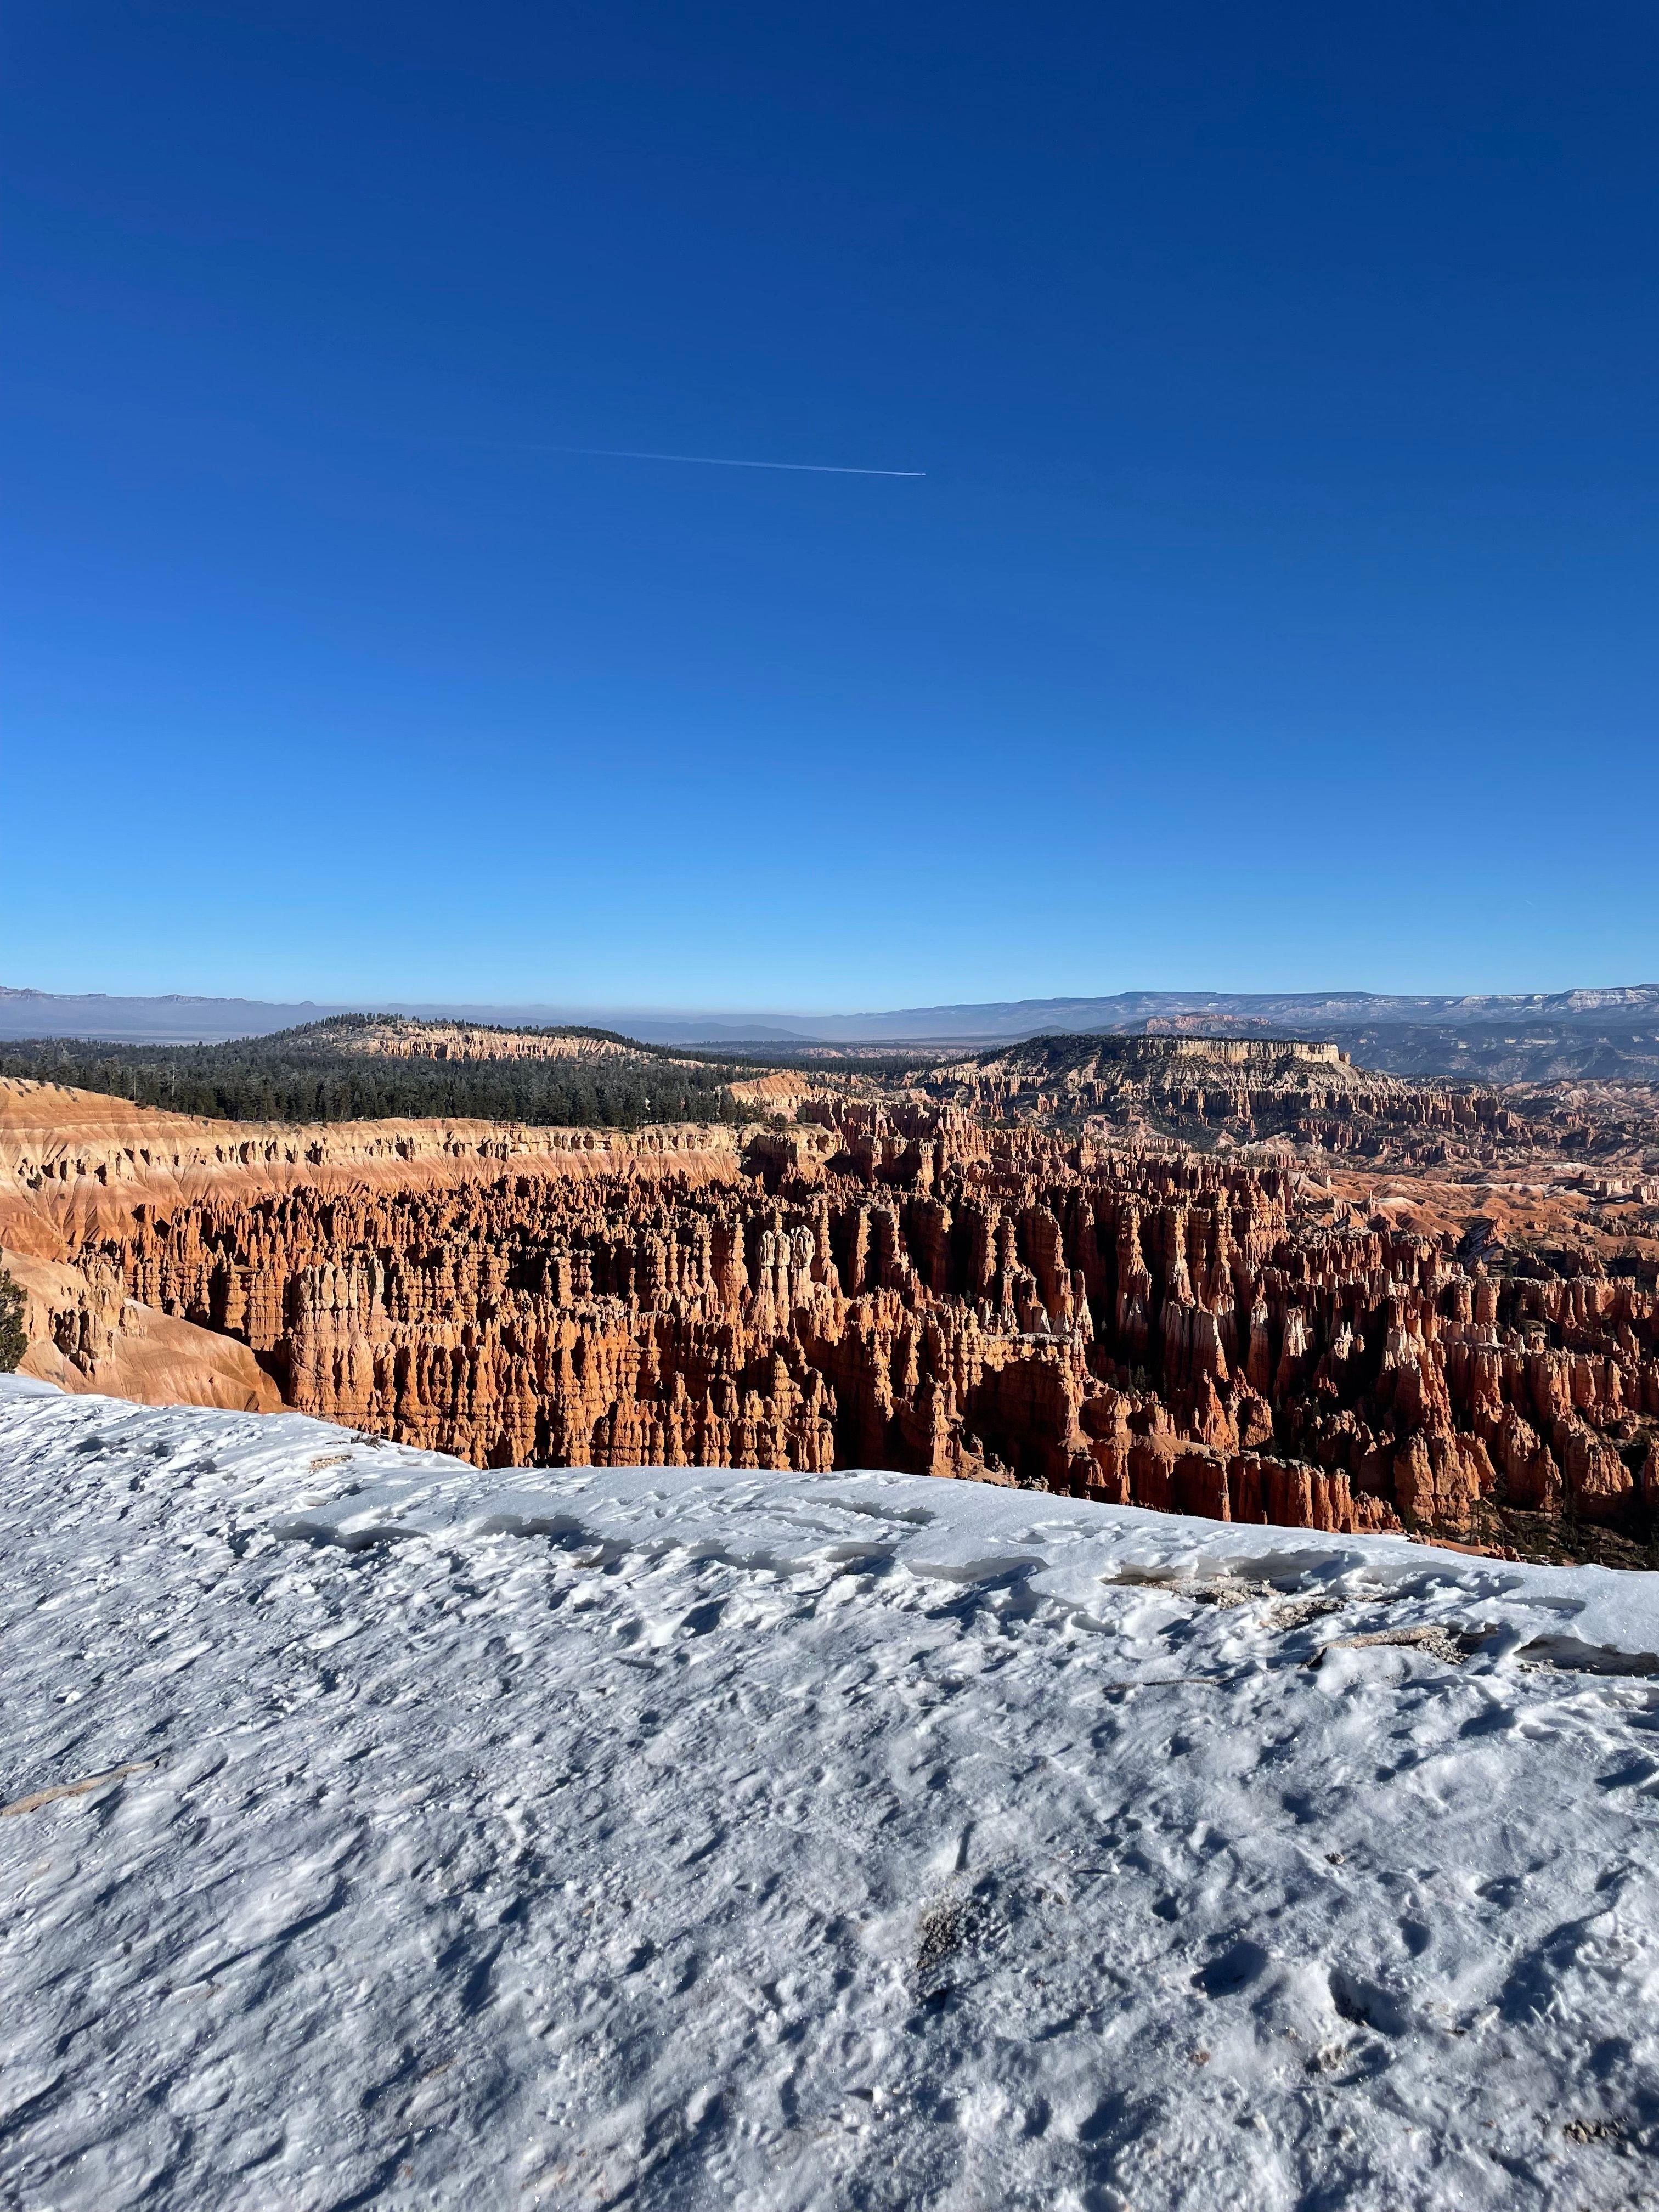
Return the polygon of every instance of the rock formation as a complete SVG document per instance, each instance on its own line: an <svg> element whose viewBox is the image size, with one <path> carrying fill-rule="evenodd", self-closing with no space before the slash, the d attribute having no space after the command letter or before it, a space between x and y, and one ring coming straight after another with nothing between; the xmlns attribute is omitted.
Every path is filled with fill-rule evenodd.
<svg viewBox="0 0 1659 2212"><path fill-rule="evenodd" d="M337 1025L338 1049L367 1056L462 1061L530 1059L591 1061L638 1059L641 1049L631 1041L611 1035L568 1028L518 1030L485 1024L388 1016L361 1023Z"/></svg>
<svg viewBox="0 0 1659 2212"><path fill-rule="evenodd" d="M53 1146L11 1133L15 1173L0 1217L7 1238L252 1359L295 1407L486 1464L738 1464L811 1469L858 1464L1043 1486L1113 1502L1337 1530L1418 1528L1486 1545L1588 1543L1600 1529L1640 1536L1659 1501L1659 1289L1635 1274L1565 1273L1525 1255L1495 1273L1435 1236L1316 1212L1293 1169L1060 1140L1037 1128L990 1129L956 1106L844 1103L832 1127L647 1131L632 1139L372 1123L251 1135L127 1129Z"/></svg>
<svg viewBox="0 0 1659 2212"><path fill-rule="evenodd" d="M949 1102L980 1118L1018 1120L1070 1133L1093 1132L1105 1139L1138 1129L1206 1150L1282 1137L1317 1151L1427 1162L1513 1147L1534 1150L1539 1138L1500 1094L1468 1084L1412 1082L1359 1067L1335 1043L1276 1039L1182 1036L1066 1036L1046 1037L915 1071L909 1080L926 1096Z"/></svg>
<svg viewBox="0 0 1659 2212"><path fill-rule="evenodd" d="M340 1049L365 1056L456 1061L544 1060L597 1063L638 1060L641 1048L626 1039L572 1030L520 1030L464 1023L388 1018L339 1030ZM805 1099L838 1095L852 1087L849 1077L790 1068L746 1075L735 1072L728 1087L732 1100L758 1114L780 1112L792 1115ZM695 1068L707 1064L697 1058L659 1053L657 1064Z"/></svg>
<svg viewBox="0 0 1659 2212"><path fill-rule="evenodd" d="M19 1370L74 1394L96 1393L155 1404L175 1403L261 1413L280 1411L283 1401L276 1382L245 1343L143 1304L128 1295L119 1267L88 1255L77 1267L0 1248L0 1267L23 1290L28 1346Z"/></svg>

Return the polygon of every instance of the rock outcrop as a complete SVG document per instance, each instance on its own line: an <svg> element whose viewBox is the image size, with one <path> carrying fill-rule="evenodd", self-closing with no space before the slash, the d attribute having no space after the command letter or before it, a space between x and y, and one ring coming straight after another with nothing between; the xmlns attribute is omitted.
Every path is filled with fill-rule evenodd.
<svg viewBox="0 0 1659 2212"><path fill-rule="evenodd" d="M128 1296L119 1267L88 1255L78 1267L0 1248L0 1267L23 1291L28 1346L18 1370L73 1394L100 1394L153 1404L179 1403L261 1413L280 1410L283 1402L276 1382L244 1342L144 1305Z"/></svg>
<svg viewBox="0 0 1659 2212"><path fill-rule="evenodd" d="M641 1048L632 1041L615 1036L570 1028L515 1029L485 1024L388 1016L337 1026L338 1048L364 1056L462 1061L515 1060L549 1060L592 1062L639 1059Z"/></svg>
<svg viewBox="0 0 1659 2212"><path fill-rule="evenodd" d="M1043 1037L915 1071L910 1080L921 1091L983 1119L1013 1119L1068 1133L1093 1132L1109 1139L1134 1129L1207 1150L1279 1137L1319 1152L1427 1162L1536 1146L1538 1134L1496 1091L1453 1082L1412 1082L1358 1066L1334 1042L1237 1036L1065 1035Z"/></svg>
<svg viewBox="0 0 1659 2212"><path fill-rule="evenodd" d="M1659 1290L1632 1275L1486 1271L1437 1237L1310 1214L1292 1170L1060 1141L1034 1129L991 1130L952 1106L845 1104L836 1124L554 1143L555 1132L392 1133L383 1124L217 1139L121 1133L118 1161L82 1136L56 1156L36 1144L4 1206L9 1242L27 1214L36 1250L246 1357L300 1409L487 1464L735 1464L813 1469L854 1464L1038 1486L1114 1502L1343 1531L1419 1528L1475 1543L1516 1541L1530 1523L1639 1534L1659 1501Z"/></svg>

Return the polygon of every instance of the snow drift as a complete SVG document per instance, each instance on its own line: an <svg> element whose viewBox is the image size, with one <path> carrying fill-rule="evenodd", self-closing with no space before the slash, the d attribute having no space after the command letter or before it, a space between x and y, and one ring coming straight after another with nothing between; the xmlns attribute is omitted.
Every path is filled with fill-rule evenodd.
<svg viewBox="0 0 1659 2212"><path fill-rule="evenodd" d="M673 2206L1608 2206L1659 2201L1659 1595L1645 1578L1504 1565L1407 1544L1223 1526L897 1475L641 1470L481 1473L295 1417L139 1407L0 1382L0 1615L4 1651L0 1826L0 2191L28 2207Z"/></svg>

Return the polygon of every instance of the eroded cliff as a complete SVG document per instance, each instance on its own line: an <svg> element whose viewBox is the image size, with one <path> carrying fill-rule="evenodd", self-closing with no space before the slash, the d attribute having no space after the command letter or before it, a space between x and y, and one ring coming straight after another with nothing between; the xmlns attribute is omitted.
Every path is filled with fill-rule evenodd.
<svg viewBox="0 0 1659 2212"><path fill-rule="evenodd" d="M1659 1291L1638 1273L1560 1270L1525 1255L1459 1257L1451 1239L1330 1208L1293 1169L1064 1142L1036 1128L992 1131L954 1107L844 1105L833 1128L645 1132L647 1139L520 1149L504 1134L330 1129L355 1155L309 1157L317 1132L255 1136L216 1163L207 1137L69 1148L13 1177L1 1227L160 1315L245 1346L294 1407L483 1463L866 1465L1036 1485L1115 1502L1338 1530L1420 1528L1485 1545L1597 1552L1642 1540L1659 1499Z"/></svg>
<svg viewBox="0 0 1659 2212"><path fill-rule="evenodd" d="M1495 1090L1449 1081L1411 1082L1356 1065L1334 1042L1279 1038L1186 1036L1098 1036L1066 1035L1043 1037L915 1070L910 1079L921 1095L953 1103L979 1119L1018 1121L1066 1133L1088 1133L1120 1141L1131 1133L1169 1138L1200 1150L1223 1149L1279 1137L1313 1152L1376 1158L1418 1165L1533 1152L1559 1145L1562 1133L1539 1116L1529 1118Z"/></svg>

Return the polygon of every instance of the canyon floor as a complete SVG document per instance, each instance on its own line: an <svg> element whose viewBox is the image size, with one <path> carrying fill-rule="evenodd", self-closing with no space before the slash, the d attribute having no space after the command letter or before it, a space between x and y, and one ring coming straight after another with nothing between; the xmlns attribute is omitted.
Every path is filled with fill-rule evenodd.
<svg viewBox="0 0 1659 2212"><path fill-rule="evenodd" d="M906 1474L645 1468L485 1471L301 1417L137 1405L0 1380L0 1632L6 1656L0 2200L13 2207L309 2212L356 2206L1365 2208L1619 2208L1659 2203L1659 1596L1648 1577L1496 1564L1393 1539L1246 1528Z"/></svg>

